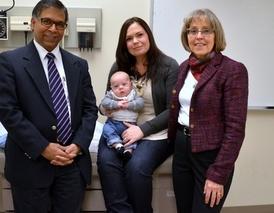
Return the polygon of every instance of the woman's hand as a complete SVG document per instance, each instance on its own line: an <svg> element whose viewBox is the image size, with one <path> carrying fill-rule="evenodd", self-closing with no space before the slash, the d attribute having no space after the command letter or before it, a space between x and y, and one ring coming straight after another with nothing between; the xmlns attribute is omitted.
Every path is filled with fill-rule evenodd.
<svg viewBox="0 0 274 213"><path fill-rule="evenodd" d="M125 146L127 146L134 143L142 138L143 138L144 135L140 128L138 126L125 122L123 123L128 127L122 134L123 142Z"/></svg>
<svg viewBox="0 0 274 213"><path fill-rule="evenodd" d="M205 202L206 204L210 204L210 207L213 207L214 205L218 205L222 197L223 197L224 189L223 185L221 185L212 181L207 179L205 183L204 190L205 198Z"/></svg>

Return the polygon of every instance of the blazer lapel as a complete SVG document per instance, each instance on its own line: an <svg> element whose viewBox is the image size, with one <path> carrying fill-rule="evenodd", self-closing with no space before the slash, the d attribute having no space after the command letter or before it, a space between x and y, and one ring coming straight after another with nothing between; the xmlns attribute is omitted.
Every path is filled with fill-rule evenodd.
<svg viewBox="0 0 274 213"><path fill-rule="evenodd" d="M179 89L181 89L183 85L186 78L187 74L189 70L189 66L187 61L186 61L180 65L179 70L180 70L178 75L178 79L176 88Z"/></svg>
<svg viewBox="0 0 274 213"><path fill-rule="evenodd" d="M38 53L32 41L27 47L27 52L24 58L25 62L26 61L25 65L25 69L28 73L32 79L34 84L35 84L42 97L54 114L54 109L52 104L51 97L49 89L48 84L42 64Z"/></svg>
<svg viewBox="0 0 274 213"><path fill-rule="evenodd" d="M220 64L222 58L222 54L220 53L216 53L216 55L208 65L205 69L202 74L202 76L198 82L197 87L196 85L195 91L196 91L209 81L214 74L215 74L217 70L216 66Z"/></svg>
<svg viewBox="0 0 274 213"><path fill-rule="evenodd" d="M71 118L73 118L74 111L75 107L75 99L77 95L77 90L79 82L79 79L81 71L78 65L77 61L73 60L71 56L68 53L61 49L63 64L66 76L67 85L69 96L71 112Z"/></svg>

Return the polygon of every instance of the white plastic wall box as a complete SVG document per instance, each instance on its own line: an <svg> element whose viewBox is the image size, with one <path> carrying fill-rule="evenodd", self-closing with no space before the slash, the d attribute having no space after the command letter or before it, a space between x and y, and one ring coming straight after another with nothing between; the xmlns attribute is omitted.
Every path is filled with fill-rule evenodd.
<svg viewBox="0 0 274 213"><path fill-rule="evenodd" d="M13 31L31 31L31 16L10 16L10 30Z"/></svg>

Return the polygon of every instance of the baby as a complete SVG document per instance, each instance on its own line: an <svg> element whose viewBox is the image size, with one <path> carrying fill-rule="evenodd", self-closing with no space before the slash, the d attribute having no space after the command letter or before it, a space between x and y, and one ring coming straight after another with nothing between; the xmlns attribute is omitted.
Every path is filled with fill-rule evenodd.
<svg viewBox="0 0 274 213"><path fill-rule="evenodd" d="M129 75L125 72L121 71L117 71L111 76L110 81L111 90L107 92L105 96L101 102L101 106L105 109L111 111L111 117L108 118L104 125L103 130L103 134L109 147L114 148L117 152L123 159L128 160L131 158L133 149L136 149L137 144L135 143L128 146L124 146L122 141L121 135L127 127L124 123L125 122L136 124L137 117L139 111L141 111L144 105L143 97L138 96L132 85Z"/></svg>

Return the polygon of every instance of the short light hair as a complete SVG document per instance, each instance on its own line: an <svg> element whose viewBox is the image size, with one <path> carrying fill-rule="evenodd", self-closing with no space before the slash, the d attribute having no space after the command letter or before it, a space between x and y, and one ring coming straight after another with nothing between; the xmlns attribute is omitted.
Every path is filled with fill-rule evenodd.
<svg viewBox="0 0 274 213"><path fill-rule="evenodd" d="M198 9L196 10L195 10L188 16L184 19L184 22L181 34L181 41L184 48L189 52L191 52L190 48L189 48L187 31L189 28L193 20L200 19L204 19L209 22L210 26L211 27L215 35L214 40L215 38L213 50L217 52L220 52L224 50L226 46L226 43L224 31L222 26L218 18L217 17L211 10L207 9Z"/></svg>
<svg viewBox="0 0 274 213"><path fill-rule="evenodd" d="M114 72L111 76L110 79L110 83L111 85L114 78L115 77L119 76L123 76L129 80L130 81L131 81L130 77L127 72L118 70L119 71Z"/></svg>

